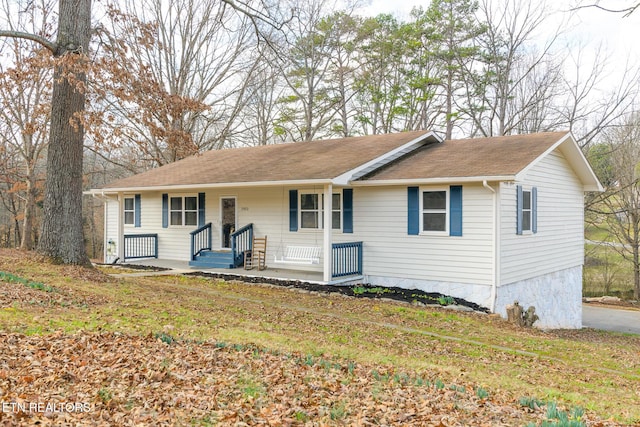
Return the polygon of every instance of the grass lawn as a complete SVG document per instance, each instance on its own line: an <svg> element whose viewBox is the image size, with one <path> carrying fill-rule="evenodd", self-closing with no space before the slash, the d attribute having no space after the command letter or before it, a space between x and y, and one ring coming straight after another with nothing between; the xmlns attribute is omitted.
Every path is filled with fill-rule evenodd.
<svg viewBox="0 0 640 427"><path fill-rule="evenodd" d="M0 271L8 274L0 282L0 402L90 402L92 411L53 415L67 418L70 423L85 419L100 425L143 423L149 418L166 425L222 425L271 423L275 425L326 425L408 424L421 425L534 425L567 417L601 425L640 423L640 337L592 331L544 331L519 329L495 317L363 299L302 293L290 289L180 276L113 279L91 270L44 264L32 255L0 249ZM32 425L36 419L61 421L38 413L17 414L5 410L0 416L21 425ZM565 415L554 412L556 402Z"/></svg>

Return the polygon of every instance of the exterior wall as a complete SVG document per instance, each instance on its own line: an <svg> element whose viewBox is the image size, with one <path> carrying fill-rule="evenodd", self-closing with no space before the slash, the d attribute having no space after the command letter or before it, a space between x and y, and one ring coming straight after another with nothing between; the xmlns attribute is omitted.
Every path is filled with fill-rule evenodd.
<svg viewBox="0 0 640 427"><path fill-rule="evenodd" d="M368 277L393 278L398 284L389 279L389 285L414 287L413 283L439 283L439 290L454 296L462 296L451 292L460 284L474 284L488 287L492 284L493 238L492 193L480 185L463 185L463 228L461 237L442 235L407 235L407 187L358 187L354 189L354 240L364 242L364 272ZM427 190L431 187L421 187L421 190ZM446 282L451 284L450 290Z"/></svg>
<svg viewBox="0 0 640 427"><path fill-rule="evenodd" d="M584 258L584 196L581 183L562 154L556 151L547 156L532 168L516 183L503 183L501 187L500 284L497 290L496 311L502 315L506 315L505 306L517 301L526 308L533 305L540 319L534 326L545 328L581 328L582 265ZM518 184L537 187L537 233L516 234L516 188Z"/></svg>
<svg viewBox="0 0 640 427"><path fill-rule="evenodd" d="M501 187L501 241L500 245L501 285L505 285L523 280L582 265L584 257L584 196L581 183L561 153L557 151L547 156L533 168L517 184L503 183ZM516 184L538 187L537 203L538 231L534 234L516 235Z"/></svg>
<svg viewBox="0 0 640 427"><path fill-rule="evenodd" d="M334 243L364 241L364 273L370 276L393 277L408 286L411 280L451 283L451 290L445 284L442 292L461 297L463 295L450 293L457 284L472 283L482 286L491 285L493 252L492 239L492 197L489 191L478 185L464 185L463 190L463 237L423 235L409 236L407 232L407 187L368 188L360 187L354 189L353 204L353 234L335 230L332 237ZM289 187L268 188L263 187L250 189L210 190L205 191L205 217L213 226L214 249L219 248L221 240L220 197L236 197L238 228L253 222L255 236L268 236L267 255L268 265L290 245L323 246L323 230L299 230L295 232L289 231ZM132 234L158 233L159 258L188 261L190 252L190 232L197 227L174 227L162 228L162 192L141 193L141 227L125 226L124 232ZM283 265L280 267L322 272L322 256L318 265ZM299 191L322 191L321 187L295 187ZM118 204L114 202L109 215L110 219L117 216ZM198 195L194 193L169 193L169 197L176 195ZM114 221L113 233L117 234L117 220ZM334 192L340 192L342 188L334 188Z"/></svg>
<svg viewBox="0 0 640 427"><path fill-rule="evenodd" d="M518 301L525 310L530 306L534 306L539 319L533 326L545 329L570 328L582 328L582 266L571 268L550 273L512 283L499 288L496 303L496 312L506 318L506 306Z"/></svg>
<svg viewBox="0 0 640 427"><path fill-rule="evenodd" d="M251 189L205 190L205 221L212 223L213 250L220 249L222 245L222 228L220 198L225 197L236 197L236 217L238 229L253 222L255 236L268 236L267 253L267 262L269 266L276 256L281 257L287 245L323 246L323 230L300 230L296 232L289 232L289 188L269 188L261 187ZM176 226L162 227L162 192L141 193L141 227L124 226L124 234L135 234L158 233L158 250L160 259L188 261L190 256L190 232L198 228L193 226ZM282 267L302 269L312 271L322 271L322 256L318 265L287 265ZM355 240L353 234L343 234L339 231L334 231L334 242L347 242ZM168 192L169 196L197 196L198 191L190 193ZM118 205L116 200L108 218L117 217ZM322 191L321 188L295 188L299 190ZM117 218L113 229L114 237L117 233ZM342 191L336 188L334 192Z"/></svg>

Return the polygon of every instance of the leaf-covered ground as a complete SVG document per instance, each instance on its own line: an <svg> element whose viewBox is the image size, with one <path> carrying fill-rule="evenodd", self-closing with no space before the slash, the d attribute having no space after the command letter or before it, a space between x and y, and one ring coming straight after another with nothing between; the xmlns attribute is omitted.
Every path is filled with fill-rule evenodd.
<svg viewBox="0 0 640 427"><path fill-rule="evenodd" d="M45 336L27 336L15 334L0 334L0 345L3 349L0 367L0 401L19 403L27 407L34 402L54 404L58 412L21 411L19 406L0 414L1 425L32 425L39 421L56 425L79 422L101 425L205 425L218 423L232 425L352 424L365 425L521 425L541 417L507 402L478 396L478 391L465 384L447 385L432 378L421 378L412 373L395 371L391 368L338 361L328 358L272 352L253 346L233 347L214 343L172 342L168 336L132 336L115 333L66 335L59 333ZM68 413L63 408L70 404Z"/></svg>
<svg viewBox="0 0 640 427"><path fill-rule="evenodd" d="M187 425L526 425L569 416L591 426L640 422L640 338L592 331L540 331L519 329L491 316L450 312L371 300L311 294L276 287L182 277L113 279L94 271L46 264L36 257L17 252L0 250L0 271L11 274L0 280L0 425ZM555 412L555 401L565 412Z"/></svg>

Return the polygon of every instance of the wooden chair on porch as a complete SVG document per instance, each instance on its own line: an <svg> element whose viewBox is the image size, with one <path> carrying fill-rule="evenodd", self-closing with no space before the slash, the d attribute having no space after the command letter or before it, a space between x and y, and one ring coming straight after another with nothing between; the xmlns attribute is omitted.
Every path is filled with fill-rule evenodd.
<svg viewBox="0 0 640 427"><path fill-rule="evenodd" d="M244 256L244 266L245 270L250 270L257 266L258 270L266 270L266 257L267 239L267 235L261 238L253 237L252 246L252 250L245 251Z"/></svg>

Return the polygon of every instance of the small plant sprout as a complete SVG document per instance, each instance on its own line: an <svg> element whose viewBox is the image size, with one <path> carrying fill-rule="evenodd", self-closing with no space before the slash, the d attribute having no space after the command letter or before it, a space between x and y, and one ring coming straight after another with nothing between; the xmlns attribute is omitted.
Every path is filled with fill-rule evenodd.
<svg viewBox="0 0 640 427"><path fill-rule="evenodd" d="M481 399L486 399L489 397L489 393L483 388L482 387L478 387L476 390L476 396Z"/></svg>

